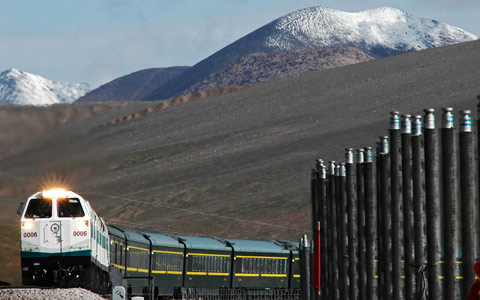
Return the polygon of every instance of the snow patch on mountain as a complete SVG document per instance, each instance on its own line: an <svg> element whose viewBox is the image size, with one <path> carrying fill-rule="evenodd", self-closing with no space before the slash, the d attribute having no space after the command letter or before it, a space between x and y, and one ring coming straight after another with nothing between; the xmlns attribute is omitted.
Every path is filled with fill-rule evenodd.
<svg viewBox="0 0 480 300"><path fill-rule="evenodd" d="M277 50L286 50L302 48L333 46L348 46L358 48L371 55L378 57L410 51L419 50L478 39L478 37L459 28L430 19L418 18L395 8L385 7L357 12L346 12L323 7L311 7L288 14L266 25L271 30L265 40L265 47Z"/></svg>
<svg viewBox="0 0 480 300"><path fill-rule="evenodd" d="M91 90L90 86L86 83L68 83L49 80L38 75L27 73L13 68L0 73L0 104L7 104L28 105L41 106L50 105L58 103L71 103Z"/></svg>

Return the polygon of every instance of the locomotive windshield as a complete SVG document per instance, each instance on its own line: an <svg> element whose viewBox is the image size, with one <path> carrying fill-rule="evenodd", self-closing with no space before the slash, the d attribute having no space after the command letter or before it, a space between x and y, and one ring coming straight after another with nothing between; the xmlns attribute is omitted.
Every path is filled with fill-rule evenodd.
<svg viewBox="0 0 480 300"><path fill-rule="evenodd" d="M59 199L57 202L57 209L58 217L82 217L85 215L81 205L79 199L73 198L69 198L71 199Z"/></svg>
<svg viewBox="0 0 480 300"><path fill-rule="evenodd" d="M52 215L52 200L50 199L32 199L29 203L25 213L25 218L50 218Z"/></svg>

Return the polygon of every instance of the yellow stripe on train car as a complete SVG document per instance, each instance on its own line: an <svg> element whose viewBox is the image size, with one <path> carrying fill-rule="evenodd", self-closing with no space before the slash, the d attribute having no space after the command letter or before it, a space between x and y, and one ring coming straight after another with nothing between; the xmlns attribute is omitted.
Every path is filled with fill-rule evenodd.
<svg viewBox="0 0 480 300"><path fill-rule="evenodd" d="M252 258L269 259L281 259L285 260L289 258L285 257L276 257L260 256L239 256L241 255L235 257L240 258Z"/></svg>
<svg viewBox="0 0 480 300"><path fill-rule="evenodd" d="M207 272L187 272L187 275L207 275Z"/></svg>
<svg viewBox="0 0 480 300"><path fill-rule="evenodd" d="M138 272L147 273L150 271L147 269L137 268L131 267L127 267L127 271L133 271Z"/></svg>
<svg viewBox="0 0 480 300"><path fill-rule="evenodd" d="M131 249L135 249L149 252L149 249L139 247L133 246L129 246L128 245L127 250L131 248Z"/></svg>
<svg viewBox="0 0 480 300"><path fill-rule="evenodd" d="M124 270L125 268L126 267L117 264L113 264L113 262L111 265L117 268Z"/></svg>
<svg viewBox="0 0 480 300"><path fill-rule="evenodd" d="M214 254L198 253L188 253L188 255L199 256L205 256L222 257L230 257L230 255L220 254Z"/></svg>
<svg viewBox="0 0 480 300"><path fill-rule="evenodd" d="M287 277L287 274L261 274L261 277Z"/></svg>
<svg viewBox="0 0 480 300"><path fill-rule="evenodd" d="M181 252L171 251L157 250L153 250L154 253L158 253L173 254L183 255L185 253Z"/></svg>
<svg viewBox="0 0 480 300"><path fill-rule="evenodd" d="M242 277L258 277L261 275L258 273L236 273L235 276Z"/></svg>

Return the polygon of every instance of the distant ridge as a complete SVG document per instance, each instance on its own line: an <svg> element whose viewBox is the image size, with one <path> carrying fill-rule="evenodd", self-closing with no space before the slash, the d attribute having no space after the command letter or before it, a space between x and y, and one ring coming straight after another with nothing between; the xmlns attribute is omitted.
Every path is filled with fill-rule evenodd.
<svg viewBox="0 0 480 300"><path fill-rule="evenodd" d="M205 80L199 82L186 90L186 94L201 90L206 90L220 86L225 86L242 85L273 80L283 78L299 76L303 74L368 61L374 58L355 48L320 47L316 48L298 49L294 50L252 54L241 58L218 71L209 75Z"/></svg>
<svg viewBox="0 0 480 300"><path fill-rule="evenodd" d="M51 105L58 103L71 103L83 95L90 90L90 86L85 83L69 83L53 81L37 75L21 71L14 68L12 68L0 73L0 104L32 105L37 106Z"/></svg>
<svg viewBox="0 0 480 300"><path fill-rule="evenodd" d="M433 20L418 18L395 8L385 7L353 13L341 11L323 7L312 7L296 11L279 18L245 36L215 53L166 83L144 98L146 100L165 99L185 93L185 91L194 92L193 86L206 79L207 77L241 58L254 53L264 53L316 47L354 47L374 57L383 57L406 52L419 50L478 39L478 37L459 28Z"/></svg>
<svg viewBox="0 0 480 300"><path fill-rule="evenodd" d="M143 99L157 88L183 72L190 68L186 66L174 66L176 67L160 68L153 68L141 70L116 79L101 86L93 90L77 100L81 102L92 102L115 101L129 101Z"/></svg>

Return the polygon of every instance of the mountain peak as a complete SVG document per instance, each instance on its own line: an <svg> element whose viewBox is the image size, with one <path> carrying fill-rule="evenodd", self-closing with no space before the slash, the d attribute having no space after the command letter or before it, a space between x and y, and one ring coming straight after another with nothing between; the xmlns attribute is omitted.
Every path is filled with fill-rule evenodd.
<svg viewBox="0 0 480 300"><path fill-rule="evenodd" d="M18 76L22 74L22 73L24 73L19 70L15 68L12 68L8 69L0 73L0 76Z"/></svg>
<svg viewBox="0 0 480 300"><path fill-rule="evenodd" d="M459 28L430 19L418 18L398 9L390 7L384 7L356 12L346 12L320 6L316 6L298 10L283 16L265 25L218 51L160 87L144 99L165 99L179 95L223 68L230 65L239 59L255 53L268 53L301 49L327 47L350 47L355 48L375 58L383 57L413 51L431 48L479 39L478 37Z"/></svg>
<svg viewBox="0 0 480 300"><path fill-rule="evenodd" d="M83 83L67 83L54 81L44 78L41 76L24 72L15 68L11 68L0 73L0 104L36 105L35 106L49 105L59 103L71 103L83 95L90 90L89 84Z"/></svg>
<svg viewBox="0 0 480 300"><path fill-rule="evenodd" d="M415 17L401 10L390 7L384 7L356 12L346 12L319 6L299 10L281 17L266 25L270 34L266 38L265 43L267 47L282 50L296 48L323 47L328 46L349 46L358 48L375 57L381 57L404 52L419 50L478 39L478 37L459 28L433 20Z"/></svg>

